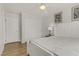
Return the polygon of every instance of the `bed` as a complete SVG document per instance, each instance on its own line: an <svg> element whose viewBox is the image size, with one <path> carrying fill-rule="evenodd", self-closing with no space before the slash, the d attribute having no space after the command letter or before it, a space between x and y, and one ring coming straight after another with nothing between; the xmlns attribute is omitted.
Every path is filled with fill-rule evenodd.
<svg viewBox="0 0 79 59"><path fill-rule="evenodd" d="M29 42L29 48L30 46L29 51L29 52L31 56L79 56L79 39L76 38L75 40L70 38L71 39L67 38L63 39L65 38L59 38L51 39L54 37L49 37L47 38L41 38L37 40L34 40Z"/></svg>
<svg viewBox="0 0 79 59"><path fill-rule="evenodd" d="M28 51L31 56L79 56L79 23L70 23L66 24L61 24L57 26L56 31L57 31L56 36L47 37L43 38L36 39L34 40L30 40L28 44L28 49L29 47ZM61 29L61 30L58 29L62 28Z"/></svg>

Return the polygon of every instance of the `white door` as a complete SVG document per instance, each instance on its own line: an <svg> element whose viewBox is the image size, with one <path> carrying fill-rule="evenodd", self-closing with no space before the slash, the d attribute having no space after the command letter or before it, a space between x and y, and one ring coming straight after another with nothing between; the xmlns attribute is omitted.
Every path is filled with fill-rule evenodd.
<svg viewBox="0 0 79 59"><path fill-rule="evenodd" d="M14 13L7 13L6 16L6 43L8 43L20 41L19 32L19 15Z"/></svg>

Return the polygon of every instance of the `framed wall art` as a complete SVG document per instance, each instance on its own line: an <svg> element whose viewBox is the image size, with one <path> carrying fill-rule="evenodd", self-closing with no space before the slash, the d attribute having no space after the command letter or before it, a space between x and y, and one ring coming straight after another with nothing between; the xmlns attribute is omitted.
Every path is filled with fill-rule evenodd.
<svg viewBox="0 0 79 59"><path fill-rule="evenodd" d="M72 21L79 21L79 5L72 7Z"/></svg>
<svg viewBox="0 0 79 59"><path fill-rule="evenodd" d="M55 23L61 23L62 21L62 12L58 12L60 13L57 13L54 15L55 19Z"/></svg>

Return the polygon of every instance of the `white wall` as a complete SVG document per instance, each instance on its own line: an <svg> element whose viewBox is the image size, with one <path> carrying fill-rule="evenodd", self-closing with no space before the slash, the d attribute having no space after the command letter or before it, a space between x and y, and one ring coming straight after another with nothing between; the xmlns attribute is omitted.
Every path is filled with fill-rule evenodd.
<svg viewBox="0 0 79 59"><path fill-rule="evenodd" d="M5 36L5 25L4 21L5 23L4 14L4 9L2 4L0 4L0 56L4 48L4 44Z"/></svg>
<svg viewBox="0 0 79 59"><path fill-rule="evenodd" d="M47 8L46 12L43 12L42 19L42 36L48 35L48 27L50 23L53 23L54 25L54 15L57 13L62 12L62 22L65 23L71 22L71 10L72 6L76 5L78 4L74 4L70 3L71 4L65 3L63 3L59 4L61 3L57 3L55 4L47 4Z"/></svg>
<svg viewBox="0 0 79 59"><path fill-rule="evenodd" d="M26 40L36 39L41 37L41 26L42 22L41 24L41 19L32 15L28 15L27 13L22 12L22 38L23 40L21 41L28 41Z"/></svg>
<svg viewBox="0 0 79 59"><path fill-rule="evenodd" d="M79 38L79 30L78 32L79 28L79 21L72 21L72 7L77 6L75 5L79 5L79 4L72 4L70 5L65 8L65 7L61 10L63 13L62 17L63 15L63 20L62 18L63 22L64 23L57 24L56 27L56 31L55 35L58 37L62 37L75 38Z"/></svg>
<svg viewBox="0 0 79 59"><path fill-rule="evenodd" d="M42 21L42 37L46 36L47 34L48 36L48 30L49 20L48 16L49 18L48 14L44 13L42 15L42 19L41 17Z"/></svg>
<svg viewBox="0 0 79 59"><path fill-rule="evenodd" d="M75 22L68 23L64 23L57 25L56 30L56 36L59 37L74 38L79 38L79 21L75 21Z"/></svg>
<svg viewBox="0 0 79 59"><path fill-rule="evenodd" d="M64 27L65 28L67 27L65 25L66 23L71 23L72 22L72 6L73 7L77 5L79 5L78 3L66 3L60 4L56 3L58 4L47 4L47 9L45 14L43 11L42 20L42 36L44 36L48 34L48 29L47 29L49 24L52 23L54 24L54 15L59 12L62 12L62 20L63 24L62 22L60 27L60 24L55 25L57 28L58 26L57 31L59 31L58 36L60 33L60 36L65 34L64 33L65 30L67 30L67 29L63 30L63 28ZM77 26L79 25L74 25L75 24L73 23L72 23L73 25L70 25L71 27L73 26ZM56 36L56 32L55 30L55 34ZM62 30L60 29L61 27L62 29ZM73 32L72 29L71 31ZM76 21L76 23L77 23L77 22ZM79 22L78 21L78 23L79 23ZM72 36L73 36L73 35L72 34ZM65 24L64 24L64 23L65 23ZM68 24L68 25L69 25L69 24ZM63 26L63 27L62 27L62 26ZM63 34L62 34L62 33L63 33Z"/></svg>

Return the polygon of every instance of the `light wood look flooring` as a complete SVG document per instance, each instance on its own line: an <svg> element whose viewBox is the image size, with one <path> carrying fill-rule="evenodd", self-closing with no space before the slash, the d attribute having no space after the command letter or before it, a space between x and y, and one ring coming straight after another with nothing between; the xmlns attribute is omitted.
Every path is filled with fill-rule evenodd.
<svg viewBox="0 0 79 59"><path fill-rule="evenodd" d="M2 56L27 56L27 51L26 44L22 44L19 42L14 42L16 43L11 43L5 44L4 50Z"/></svg>

